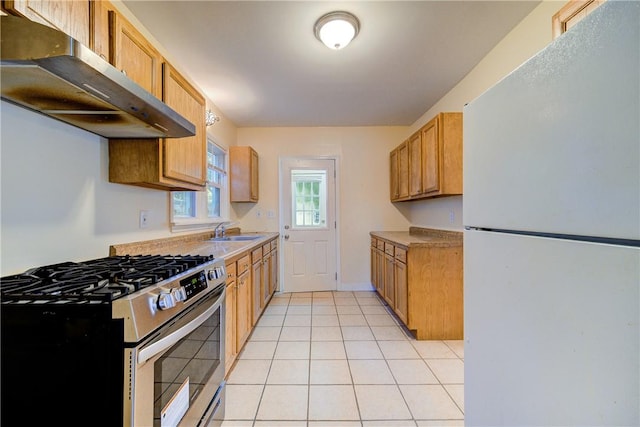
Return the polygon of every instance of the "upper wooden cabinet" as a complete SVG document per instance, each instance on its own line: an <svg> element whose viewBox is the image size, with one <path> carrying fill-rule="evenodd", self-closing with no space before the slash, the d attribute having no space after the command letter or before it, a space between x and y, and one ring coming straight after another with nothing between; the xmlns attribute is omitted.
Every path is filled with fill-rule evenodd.
<svg viewBox="0 0 640 427"><path fill-rule="evenodd" d="M397 171L391 166L391 182L398 181L399 190L390 194L391 201L402 201L462 194L462 113L455 112L451 113L440 113L426 124L406 141L401 144L392 152L397 151L398 161ZM407 167L403 168L403 154L406 150ZM403 181L407 182L407 190L403 191Z"/></svg>
<svg viewBox="0 0 640 427"><path fill-rule="evenodd" d="M92 2L93 7L94 51L124 73L132 80L157 97L162 98L162 70L163 58L159 52L131 23L106 0L96 0Z"/></svg>
<svg viewBox="0 0 640 427"><path fill-rule="evenodd" d="M138 30L134 27L120 14L113 10L109 10L109 37L110 43L109 62L124 73L132 80L160 99L162 95L162 68L163 58L153 45L146 40Z"/></svg>
<svg viewBox="0 0 640 427"><path fill-rule="evenodd" d="M22 0L6 0L2 2L3 8L6 12L17 15L23 16L33 21L58 29L62 31L86 46L91 48L90 33L90 0L61 1L63 0L50 1Z"/></svg>
<svg viewBox="0 0 640 427"><path fill-rule="evenodd" d="M568 30L574 25L594 10L600 5L606 1L604 0L569 0L552 18L552 35L554 39Z"/></svg>
<svg viewBox="0 0 640 427"><path fill-rule="evenodd" d="M399 199L406 199L409 195L409 154L408 141L404 141L397 149L398 155L398 183Z"/></svg>
<svg viewBox="0 0 640 427"><path fill-rule="evenodd" d="M398 171L398 148L392 150L390 154L390 190L391 200L395 200L399 199Z"/></svg>
<svg viewBox="0 0 640 427"><path fill-rule="evenodd" d="M230 202L257 202L259 199L259 161L257 152L251 146L232 146L229 151L230 169Z"/></svg>
<svg viewBox="0 0 640 427"><path fill-rule="evenodd" d="M408 139L408 176L409 196L415 196L422 193L422 147L420 133L416 132Z"/></svg>
<svg viewBox="0 0 640 427"><path fill-rule="evenodd" d="M170 107L193 123L196 128L196 135L190 137L162 139L109 139L109 181L167 190L190 190L199 191L203 190L206 182L206 150L205 99L189 82L168 63L163 63L163 101Z"/></svg>

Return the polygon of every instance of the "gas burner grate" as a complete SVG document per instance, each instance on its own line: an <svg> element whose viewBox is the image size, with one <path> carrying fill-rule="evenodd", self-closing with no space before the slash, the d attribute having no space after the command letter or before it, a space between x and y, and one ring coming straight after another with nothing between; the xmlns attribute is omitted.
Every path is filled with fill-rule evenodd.
<svg viewBox="0 0 640 427"><path fill-rule="evenodd" d="M183 272L213 260L214 256L190 255L132 255L108 257L76 263L68 262L31 269L21 274L0 278L0 294L3 303L55 302L60 303L107 303L128 294L175 276Z"/></svg>

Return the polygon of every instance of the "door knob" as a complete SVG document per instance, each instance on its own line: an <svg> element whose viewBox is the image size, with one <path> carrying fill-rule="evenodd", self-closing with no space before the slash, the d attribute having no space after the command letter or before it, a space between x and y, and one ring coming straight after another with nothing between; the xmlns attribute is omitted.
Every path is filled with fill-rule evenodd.
<svg viewBox="0 0 640 427"><path fill-rule="evenodd" d="M288 230L290 228L289 225L285 225L284 228L284 229Z"/></svg>
<svg viewBox="0 0 640 427"><path fill-rule="evenodd" d="M287 234L285 236L284 234L284 239L287 240L288 240L290 236Z"/></svg>

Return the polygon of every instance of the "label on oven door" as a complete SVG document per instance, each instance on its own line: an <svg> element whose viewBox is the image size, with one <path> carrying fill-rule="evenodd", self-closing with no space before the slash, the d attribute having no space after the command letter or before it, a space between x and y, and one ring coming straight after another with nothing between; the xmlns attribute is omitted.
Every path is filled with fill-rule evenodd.
<svg viewBox="0 0 640 427"><path fill-rule="evenodd" d="M176 427L189 408L189 380L188 376L176 393L162 410L160 414L161 427Z"/></svg>

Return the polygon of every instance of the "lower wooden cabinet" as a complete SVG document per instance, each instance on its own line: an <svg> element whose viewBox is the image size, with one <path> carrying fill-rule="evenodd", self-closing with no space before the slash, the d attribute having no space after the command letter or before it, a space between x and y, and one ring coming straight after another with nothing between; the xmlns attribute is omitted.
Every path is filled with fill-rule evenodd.
<svg viewBox="0 0 640 427"><path fill-rule="evenodd" d="M441 243L430 245L424 244L408 246L374 237L371 244L372 274L371 280L376 290L398 317L420 340L463 339L463 251L462 240L448 244ZM380 249L382 243L384 251Z"/></svg>
<svg viewBox="0 0 640 427"><path fill-rule="evenodd" d="M252 306L252 325L256 324L262 312L263 306L262 291L263 285L263 280L262 251L262 247L261 247L252 251L252 281L253 289L252 293L253 297Z"/></svg>
<svg viewBox="0 0 640 427"><path fill-rule="evenodd" d="M393 256L385 253L384 257L385 261L384 268L384 294L382 295L385 300L391 307L395 307L395 260Z"/></svg>
<svg viewBox="0 0 640 427"><path fill-rule="evenodd" d="M238 283L236 301L236 343L237 351L240 352L250 334L252 329L251 318L251 280L250 271L247 269L246 271L238 276L237 285Z"/></svg>
<svg viewBox="0 0 640 427"><path fill-rule="evenodd" d="M235 317L236 313L237 288L236 275L236 263L233 262L226 265L227 277L225 308L225 374L229 371L238 354L236 342L236 321Z"/></svg>
<svg viewBox="0 0 640 427"><path fill-rule="evenodd" d="M252 324L255 325L266 307L276 289L277 281L277 263L273 262L277 259L277 239L274 239L253 250L251 255L252 259L253 300L253 311Z"/></svg>
<svg viewBox="0 0 640 427"><path fill-rule="evenodd" d="M278 238L271 241L270 247L271 251L271 256L269 264L270 278L269 282L270 298L278 288Z"/></svg>
<svg viewBox="0 0 640 427"><path fill-rule="evenodd" d="M395 250L394 277L395 281L395 303L394 308L397 315L405 324L409 324L408 315L408 291L406 258L403 260L401 255L402 253L406 257L406 249L396 247Z"/></svg>
<svg viewBox="0 0 640 427"><path fill-rule="evenodd" d="M276 289L278 278L277 264L278 254L277 237L268 242L248 250L228 260L226 264L227 274L227 287L225 323L225 376L229 373L238 355L244 346L254 327Z"/></svg>
<svg viewBox="0 0 640 427"><path fill-rule="evenodd" d="M243 254L239 259L235 259L226 263L227 276L225 314L225 376L229 372L238 355L251 332L251 301L250 297L251 293L251 279L249 267L249 254Z"/></svg>

